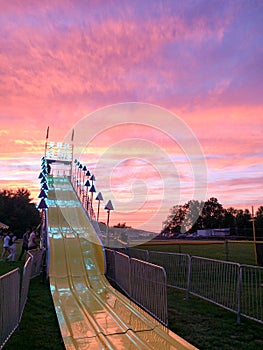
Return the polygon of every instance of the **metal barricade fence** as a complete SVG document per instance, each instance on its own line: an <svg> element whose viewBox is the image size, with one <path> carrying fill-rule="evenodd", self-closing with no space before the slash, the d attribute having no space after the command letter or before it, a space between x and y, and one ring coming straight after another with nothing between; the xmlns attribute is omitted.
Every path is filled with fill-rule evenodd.
<svg viewBox="0 0 263 350"><path fill-rule="evenodd" d="M149 251L149 262L159 265L165 268L167 276L167 285L170 287L175 287L184 290L188 290L189 286L189 277L191 261L190 255L186 254L174 253L166 253L153 251Z"/></svg>
<svg viewBox="0 0 263 350"><path fill-rule="evenodd" d="M166 274L164 268L144 261L132 258L118 251L105 248L105 252L107 261L107 271L106 276L116 282L121 289L134 301L142 307L158 320L166 326L168 323L167 298L167 285Z"/></svg>
<svg viewBox="0 0 263 350"><path fill-rule="evenodd" d="M115 281L115 251L107 248L105 248L106 262L106 273L107 277Z"/></svg>
<svg viewBox="0 0 263 350"><path fill-rule="evenodd" d="M250 319L263 323L263 267L254 266L246 265L241 265L241 277L242 281L241 294L241 315Z"/></svg>
<svg viewBox="0 0 263 350"><path fill-rule="evenodd" d="M0 308L0 349L2 349L5 344L18 326L19 322L19 299L20 279L20 275L18 268L0 277L0 301L1 299Z"/></svg>
<svg viewBox="0 0 263 350"><path fill-rule="evenodd" d="M132 248L128 248L128 252L127 252L130 257L145 261L149 261L149 251L147 250Z"/></svg>
<svg viewBox="0 0 263 350"><path fill-rule="evenodd" d="M130 260L129 256L119 252L115 252L115 281L122 290L125 291L129 296L130 294L130 289L131 291L130 284Z"/></svg>
<svg viewBox="0 0 263 350"><path fill-rule="evenodd" d="M130 297L162 323L166 325L168 324L167 297L167 287L166 274L164 268L147 262L132 258L131 257L130 264L130 272L131 290Z"/></svg>
<svg viewBox="0 0 263 350"><path fill-rule="evenodd" d="M191 294L206 300L237 314L237 322L240 322L240 316L248 318L263 324L263 267L245 265L224 261L193 256L186 254L172 253L149 251L149 262L163 267L167 275L167 286L187 291L186 292L186 297ZM117 282L120 286L124 283L126 293L132 298L132 289L129 294L129 284L127 280L128 274L128 267L120 266L124 262L121 260L126 260L126 266L128 257L122 259L123 254L116 251L111 253L111 258L114 262L114 268L112 268L110 261L108 267L109 277L116 273L115 277L121 279ZM130 286L136 285L136 288L142 288L140 285L140 279L138 283L130 282ZM138 249L129 249L130 255L137 254ZM147 256L144 251L141 256ZM120 281L124 278L125 283ZM121 272L124 277L120 277ZM115 259L112 258L115 253ZM133 298L136 300L137 296Z"/></svg>
<svg viewBox="0 0 263 350"><path fill-rule="evenodd" d="M33 278L41 274L43 263L43 259L44 249L40 249L38 250L31 250L27 252L27 254L33 257L31 272L31 278Z"/></svg>
<svg viewBox="0 0 263 350"><path fill-rule="evenodd" d="M33 256L28 254L27 255L26 260L24 265L23 272L22 283L20 295L20 320L21 320L24 309L27 299L30 282L31 276L32 267L33 263Z"/></svg>
<svg viewBox="0 0 263 350"><path fill-rule="evenodd" d="M190 293L223 307L231 311L239 313L240 311L240 303L238 298L240 291L240 283L239 274L240 264L227 262L222 261L192 256L191 259Z"/></svg>

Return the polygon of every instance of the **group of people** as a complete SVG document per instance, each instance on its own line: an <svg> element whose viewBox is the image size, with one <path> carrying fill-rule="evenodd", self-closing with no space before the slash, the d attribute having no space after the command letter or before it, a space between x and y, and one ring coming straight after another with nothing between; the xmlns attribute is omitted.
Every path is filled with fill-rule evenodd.
<svg viewBox="0 0 263 350"><path fill-rule="evenodd" d="M17 249L16 245L17 241L17 237L11 232L10 232L4 236L3 241L3 249L0 260L3 260L6 256L6 261L16 262L16 255ZM35 230L27 229L25 233L23 235L21 252L19 256L18 261L22 261L21 260L25 252L29 250L36 249L38 245L37 244L37 238Z"/></svg>

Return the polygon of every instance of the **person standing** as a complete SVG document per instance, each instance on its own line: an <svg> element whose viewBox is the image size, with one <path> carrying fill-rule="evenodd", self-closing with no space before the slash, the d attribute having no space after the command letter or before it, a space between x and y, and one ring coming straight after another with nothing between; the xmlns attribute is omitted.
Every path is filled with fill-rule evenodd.
<svg viewBox="0 0 263 350"><path fill-rule="evenodd" d="M16 243L17 237L12 233L10 233L9 247L10 251L10 252L7 258L7 261L10 261L15 262L16 258Z"/></svg>
<svg viewBox="0 0 263 350"><path fill-rule="evenodd" d="M18 261L22 261L21 260L24 254L24 252L27 252L28 248L28 243L31 230L29 229L27 229L25 233L23 235L22 247L21 252L19 256Z"/></svg>
<svg viewBox="0 0 263 350"><path fill-rule="evenodd" d="M35 230L32 230L32 232L30 234L28 242L28 250L36 249L37 247L37 243Z"/></svg>
<svg viewBox="0 0 263 350"><path fill-rule="evenodd" d="M4 236L3 249L1 256L1 260L3 260L5 256L5 255L9 255L10 253L9 240L10 242L10 233L9 233Z"/></svg>

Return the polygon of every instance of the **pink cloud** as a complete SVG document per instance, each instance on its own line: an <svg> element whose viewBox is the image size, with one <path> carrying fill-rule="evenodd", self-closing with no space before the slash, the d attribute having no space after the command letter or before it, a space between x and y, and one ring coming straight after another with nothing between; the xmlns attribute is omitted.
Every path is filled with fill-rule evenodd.
<svg viewBox="0 0 263 350"><path fill-rule="evenodd" d="M84 1L45 1L7 2L0 1L1 8L0 101L0 159L4 161L5 166L1 176L1 186L12 186L16 183L26 184L36 192L37 163L43 152L46 128L50 125L50 138L61 142L67 133L82 117L107 104L129 101L142 101L158 104L175 112L189 125L200 142L206 156L209 170L209 190L212 195L222 194L224 201L234 200L241 203L250 195L259 202L260 184L255 180L253 191L245 187L244 179L258 176L262 171L262 80L260 74L262 70L262 53L261 49L262 33L261 2L225 4L216 9L210 1L198 2L190 6L188 2L144 3L135 0L133 6L127 3L118 6L114 1L96 1L88 4ZM132 128L111 129L93 141L87 155L93 155L89 160L94 165L104 150L125 138L138 138L143 137L162 149L167 154L171 155L181 181L182 199L190 197L191 169L178 145L158 131L137 126ZM160 167L171 185L177 178L172 178L166 161L160 156ZM159 183L150 171L145 177L145 181L151 183L153 196L156 201L155 185ZM116 176L118 180L127 174L128 162ZM225 192L218 182L220 177L229 190ZM116 153L108 161L121 160L121 155ZM240 188L236 188L231 182L240 179ZM131 215L132 220L137 221L136 215ZM150 152L150 146L142 151ZM145 214L152 210L147 207ZM29 172L27 164L32 165ZM138 144L137 153L141 151Z"/></svg>

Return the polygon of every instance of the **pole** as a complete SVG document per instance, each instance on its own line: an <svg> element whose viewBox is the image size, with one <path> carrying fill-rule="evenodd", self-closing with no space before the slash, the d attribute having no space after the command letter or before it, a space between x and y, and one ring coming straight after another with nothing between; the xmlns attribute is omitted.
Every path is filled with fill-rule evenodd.
<svg viewBox="0 0 263 350"><path fill-rule="evenodd" d="M100 200L98 200L98 205L97 218L97 223L99 221L99 217L100 205Z"/></svg>
<svg viewBox="0 0 263 350"><path fill-rule="evenodd" d="M93 204L93 192L91 192L90 207L90 215L92 218Z"/></svg>
<svg viewBox="0 0 263 350"><path fill-rule="evenodd" d="M109 247L109 222L110 214L110 210L107 210L107 216L108 214L107 219L107 231L106 229L107 233L107 247Z"/></svg>
<svg viewBox="0 0 263 350"><path fill-rule="evenodd" d="M49 127L48 125L46 134L45 147L45 152L44 150L45 154L44 156L46 157L47 150L47 146L49 134Z"/></svg>
<svg viewBox="0 0 263 350"><path fill-rule="evenodd" d="M257 254L256 245L256 239L255 224L254 209L253 205L252 208L252 224L253 234L254 248L255 262L257 266L258 264Z"/></svg>

